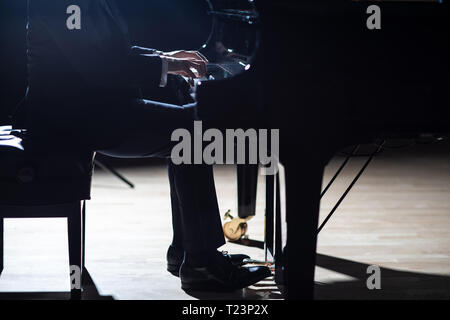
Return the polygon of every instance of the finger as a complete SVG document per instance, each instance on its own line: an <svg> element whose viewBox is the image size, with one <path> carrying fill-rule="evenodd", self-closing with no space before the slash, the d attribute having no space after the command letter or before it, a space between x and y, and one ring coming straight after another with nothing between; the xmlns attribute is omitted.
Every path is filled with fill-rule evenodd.
<svg viewBox="0 0 450 320"><path fill-rule="evenodd" d="M206 77L207 73L207 68L206 63L201 63L200 66L201 64L201 68L202 76L200 77Z"/></svg>
<svg viewBox="0 0 450 320"><path fill-rule="evenodd" d="M196 57L193 57L182 59L185 60L191 63L202 64L206 64L204 60L199 58L200 57L194 56Z"/></svg>
<svg viewBox="0 0 450 320"><path fill-rule="evenodd" d="M186 78L192 78L192 73L193 72L189 73L186 71L180 71L175 74L182 76Z"/></svg>
<svg viewBox="0 0 450 320"><path fill-rule="evenodd" d="M193 71L191 69L192 66L195 70L195 67L194 67L189 63L185 65L184 72L186 72L187 73L189 77L193 78L197 78L197 77Z"/></svg>
<svg viewBox="0 0 450 320"><path fill-rule="evenodd" d="M206 57L199 52L197 51L191 51L192 57L195 57L196 60L199 60L205 63L208 63L209 62Z"/></svg>
<svg viewBox="0 0 450 320"><path fill-rule="evenodd" d="M209 62L204 55L197 51L184 51L178 56L181 58L189 59L199 61L206 63L208 63Z"/></svg>
<svg viewBox="0 0 450 320"><path fill-rule="evenodd" d="M199 63L200 73L201 73L201 77L205 77L207 73L207 70L206 63L202 61L203 62Z"/></svg>
<svg viewBox="0 0 450 320"><path fill-rule="evenodd" d="M205 62L206 63L208 62L206 58L197 51L179 51L181 52L177 52L176 57L183 59L188 59Z"/></svg>
<svg viewBox="0 0 450 320"><path fill-rule="evenodd" d="M209 60L201 53L197 51L196 53L198 54L205 63L209 63Z"/></svg>
<svg viewBox="0 0 450 320"><path fill-rule="evenodd" d="M192 63L192 67L195 68L198 74L198 77L201 78L206 76L206 65L203 61L199 63L198 62L194 63Z"/></svg>
<svg viewBox="0 0 450 320"><path fill-rule="evenodd" d="M197 63L199 68L199 70L202 75L202 77L206 76L207 72L207 64L205 62L201 61L202 62Z"/></svg>

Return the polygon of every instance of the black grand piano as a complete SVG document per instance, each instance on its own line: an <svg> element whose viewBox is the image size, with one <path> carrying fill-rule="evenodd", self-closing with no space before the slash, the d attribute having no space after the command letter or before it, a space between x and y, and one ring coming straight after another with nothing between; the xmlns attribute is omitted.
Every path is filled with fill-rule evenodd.
<svg viewBox="0 0 450 320"><path fill-rule="evenodd" d="M277 281L284 284L287 299L313 299L314 275L320 196L324 167L333 155L344 147L396 137L415 139L422 136L444 135L450 132L450 56L449 47L450 13L448 1L377 1L325 0L210 0L210 14L214 19L213 33L202 50L213 64L212 81L202 81L195 91L200 117L209 127L226 128L280 128L280 160L285 169L287 239L283 244L279 226L269 230L269 241L276 259ZM255 167L240 167L240 206L246 209L240 215L252 214L251 206L256 186ZM277 177L268 177L267 216L280 225L280 202L270 194L279 195L280 185ZM381 9L381 29L367 28L368 7L374 4Z"/></svg>
<svg viewBox="0 0 450 320"><path fill-rule="evenodd" d="M286 198L285 208L286 222L281 219L280 182L279 176L266 176L266 244L275 258L276 278L288 299L313 299L314 275L319 209L324 167L335 153L346 147L396 137L415 139L423 136L432 137L444 135L450 132L450 79L449 46L450 14L448 1L364 1L342 0L208 0L197 0L204 4L208 19L212 19L212 30L206 42L200 49L210 61L207 78L201 81L193 88L176 78L169 81L180 104L196 100L204 126L218 128L257 128L280 129L280 162L284 166ZM238 166L238 201L240 218L255 214L256 185L258 166ZM381 29L367 28L368 7L375 4L381 9ZM283 223L287 223L287 234L283 233Z"/></svg>

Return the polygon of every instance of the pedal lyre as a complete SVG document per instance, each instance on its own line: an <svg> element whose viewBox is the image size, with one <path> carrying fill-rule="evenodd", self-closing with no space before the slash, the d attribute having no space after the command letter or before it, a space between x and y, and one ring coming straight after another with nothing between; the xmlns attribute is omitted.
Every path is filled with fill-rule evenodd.
<svg viewBox="0 0 450 320"><path fill-rule="evenodd" d="M235 218L230 214L230 210L229 210L224 214L224 219L231 219L231 221L226 222L223 226L223 231L226 238L231 241L237 241L239 240L246 235L248 228L247 222L254 216L250 216L246 218Z"/></svg>

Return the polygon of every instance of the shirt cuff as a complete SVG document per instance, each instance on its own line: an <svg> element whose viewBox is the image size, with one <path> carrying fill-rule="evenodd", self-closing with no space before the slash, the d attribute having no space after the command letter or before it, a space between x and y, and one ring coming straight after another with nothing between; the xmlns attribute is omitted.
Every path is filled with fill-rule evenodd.
<svg viewBox="0 0 450 320"><path fill-rule="evenodd" d="M160 87L164 87L167 85L168 73L168 61L169 60L162 58L162 70L161 74Z"/></svg>

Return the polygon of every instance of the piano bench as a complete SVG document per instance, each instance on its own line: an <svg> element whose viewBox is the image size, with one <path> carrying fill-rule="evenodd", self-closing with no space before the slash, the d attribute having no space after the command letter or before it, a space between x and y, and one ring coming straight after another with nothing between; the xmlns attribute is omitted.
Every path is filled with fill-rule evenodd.
<svg viewBox="0 0 450 320"><path fill-rule="evenodd" d="M0 275L3 270L4 263L4 218L38 218L67 217L68 227L69 256L71 283L71 299L81 299L84 264L84 243L85 201L90 199L94 152L74 153L53 153L45 151L51 149L51 141L41 141L43 148L33 148L24 131L12 131L11 126L0 127ZM38 152L33 150L42 150Z"/></svg>

